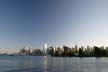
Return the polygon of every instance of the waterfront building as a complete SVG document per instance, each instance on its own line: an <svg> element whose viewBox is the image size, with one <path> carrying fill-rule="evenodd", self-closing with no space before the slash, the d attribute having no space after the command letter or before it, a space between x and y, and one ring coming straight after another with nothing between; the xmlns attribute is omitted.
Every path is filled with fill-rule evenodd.
<svg viewBox="0 0 108 72"><path fill-rule="evenodd" d="M31 55L33 54L32 47L31 46L28 52L30 56Z"/></svg>
<svg viewBox="0 0 108 72"><path fill-rule="evenodd" d="M47 47L48 49L47 43L44 44L43 53L46 54L47 54Z"/></svg>
<svg viewBox="0 0 108 72"><path fill-rule="evenodd" d="M100 49L103 50L105 49L104 46L100 46Z"/></svg>
<svg viewBox="0 0 108 72"><path fill-rule="evenodd" d="M106 47L106 51L108 51L108 47Z"/></svg>
<svg viewBox="0 0 108 72"><path fill-rule="evenodd" d="M23 49L21 49L20 54L21 55L25 56L26 54L27 56L27 49L25 45Z"/></svg>
<svg viewBox="0 0 108 72"><path fill-rule="evenodd" d="M58 56L61 56L63 52L63 49L60 47L57 48Z"/></svg>
<svg viewBox="0 0 108 72"><path fill-rule="evenodd" d="M42 56L43 55L43 51L40 49L35 49L33 53L33 55L38 56Z"/></svg>
<svg viewBox="0 0 108 72"><path fill-rule="evenodd" d="M75 45L75 52L79 52L77 51L79 50L77 45Z"/></svg>
<svg viewBox="0 0 108 72"><path fill-rule="evenodd" d="M54 52L55 54L56 49L54 46Z"/></svg>

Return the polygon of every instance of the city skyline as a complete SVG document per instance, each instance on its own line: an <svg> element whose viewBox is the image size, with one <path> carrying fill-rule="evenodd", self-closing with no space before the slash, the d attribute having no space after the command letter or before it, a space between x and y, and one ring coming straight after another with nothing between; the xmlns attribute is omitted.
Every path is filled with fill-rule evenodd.
<svg viewBox="0 0 108 72"><path fill-rule="evenodd" d="M108 7L107 0L58 0L34 0L1 0L0 3L0 48L9 49L20 49L25 46L31 46L34 48L43 48L43 44L46 43L50 46L63 46L61 45L73 46L77 44L77 45L82 46L88 46L86 45L94 46L92 45L101 46L108 46L108 22Z"/></svg>

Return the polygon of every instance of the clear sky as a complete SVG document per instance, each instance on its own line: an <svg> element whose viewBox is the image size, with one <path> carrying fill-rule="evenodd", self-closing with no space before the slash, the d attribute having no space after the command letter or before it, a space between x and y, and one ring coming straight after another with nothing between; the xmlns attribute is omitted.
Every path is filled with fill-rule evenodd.
<svg viewBox="0 0 108 72"><path fill-rule="evenodd" d="M42 48L44 43L48 43L49 47L50 45L53 46L68 45L70 46L75 44L82 45L103 45L108 46L108 0L0 0L0 48L19 49L23 48L25 46L31 46L34 48Z"/></svg>

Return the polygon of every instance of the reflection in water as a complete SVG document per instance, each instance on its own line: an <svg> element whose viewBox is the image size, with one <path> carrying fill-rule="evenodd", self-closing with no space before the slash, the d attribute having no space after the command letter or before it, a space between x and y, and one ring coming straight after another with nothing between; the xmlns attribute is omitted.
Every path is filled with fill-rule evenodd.
<svg viewBox="0 0 108 72"><path fill-rule="evenodd" d="M73 58L75 57L71 58L55 57L46 57L48 56L40 57L31 57L28 56L24 57L18 57L20 58L16 57L15 58L9 57L7 57L3 58L5 57L0 58L0 72L108 72L108 58L93 58L95 57L91 58ZM13 60L14 62L14 63L12 62ZM25 65L22 65L23 64Z"/></svg>
<svg viewBox="0 0 108 72"><path fill-rule="evenodd" d="M99 59L91 58L66 58L58 57L54 57L42 56L44 57L39 57L36 59L37 61L36 63L35 60L34 61L33 58L34 57L31 57L27 58L29 57L24 57L24 67L28 69L27 67L31 68L34 67L36 71L37 70L43 70L39 72L101 72L108 71L108 69L105 67L108 67L108 64L105 63L108 63L107 59L103 59L103 58L101 59L97 58ZM32 59L33 60L33 61L32 63Z"/></svg>
<svg viewBox="0 0 108 72"><path fill-rule="evenodd" d="M94 58L81 58L80 60L81 64L80 62L80 69L81 67L80 71L87 72L98 72L96 69L96 59Z"/></svg>
<svg viewBox="0 0 108 72"><path fill-rule="evenodd" d="M64 70L64 62L62 58L58 58L54 57L52 60L51 69L52 67L52 72L57 72L55 71L59 72L63 72Z"/></svg>
<svg viewBox="0 0 108 72"><path fill-rule="evenodd" d="M96 71L99 72L108 72L108 59L106 58L96 58Z"/></svg>
<svg viewBox="0 0 108 72"><path fill-rule="evenodd" d="M32 66L32 57L30 57L30 63Z"/></svg>
<svg viewBox="0 0 108 72"><path fill-rule="evenodd" d="M44 72L48 72L48 60L47 56L44 56L43 64L44 68Z"/></svg>
<svg viewBox="0 0 108 72"><path fill-rule="evenodd" d="M26 64L32 65L32 55L28 60L26 56L24 56L24 65L28 65Z"/></svg>
<svg viewBox="0 0 108 72"><path fill-rule="evenodd" d="M25 57L24 55L24 59L23 62L24 60L24 65L28 64L27 63L26 55Z"/></svg>

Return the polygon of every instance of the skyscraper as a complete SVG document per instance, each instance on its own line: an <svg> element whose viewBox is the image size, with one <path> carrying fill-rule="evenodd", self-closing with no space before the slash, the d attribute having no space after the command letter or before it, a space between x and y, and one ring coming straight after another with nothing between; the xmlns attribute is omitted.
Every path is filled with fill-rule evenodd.
<svg viewBox="0 0 108 72"><path fill-rule="evenodd" d="M45 55L46 53L47 55L47 49L48 47L46 42L44 45L43 51Z"/></svg>
<svg viewBox="0 0 108 72"><path fill-rule="evenodd" d="M30 47L29 52L30 55L32 55L32 47Z"/></svg>

